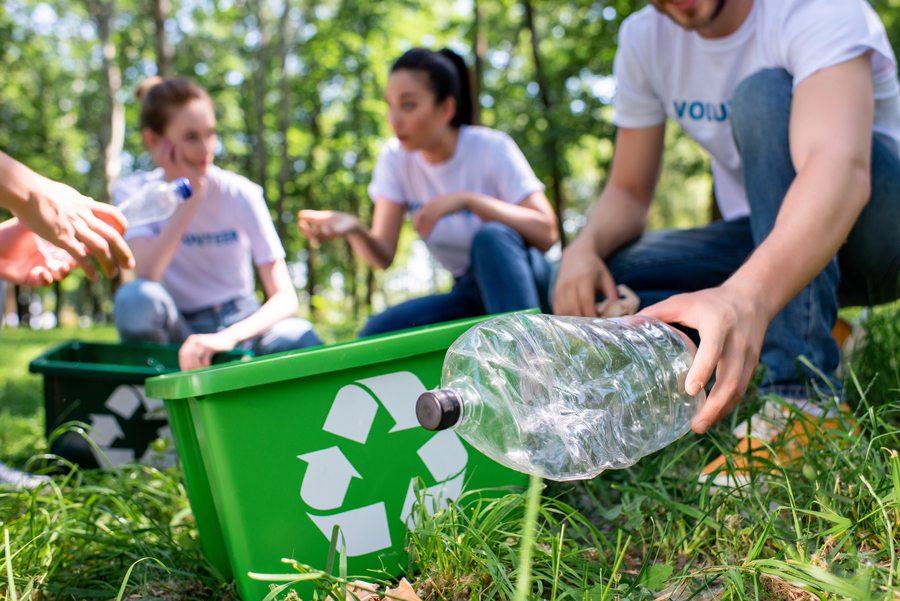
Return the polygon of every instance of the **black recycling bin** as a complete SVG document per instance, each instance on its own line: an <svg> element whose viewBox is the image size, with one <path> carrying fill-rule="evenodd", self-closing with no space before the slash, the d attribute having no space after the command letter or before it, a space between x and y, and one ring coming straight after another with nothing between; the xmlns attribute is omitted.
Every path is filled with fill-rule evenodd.
<svg viewBox="0 0 900 601"><path fill-rule="evenodd" d="M50 452L86 468L111 467L145 458L150 451L150 444L159 437L171 438L162 400L145 398L143 387L146 378L179 371L178 364L179 345L164 345L145 343L106 344L71 341L52 348L30 363L29 372L43 374L46 417L46 431L48 438L60 426L69 422L82 422L90 426L83 435L76 432L65 432L51 443ZM236 350L214 355L213 365L252 358L253 352Z"/></svg>

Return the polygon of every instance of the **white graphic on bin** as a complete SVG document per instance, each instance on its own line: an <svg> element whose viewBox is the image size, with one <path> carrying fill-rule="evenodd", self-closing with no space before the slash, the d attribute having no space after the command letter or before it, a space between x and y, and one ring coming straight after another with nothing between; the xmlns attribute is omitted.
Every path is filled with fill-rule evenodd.
<svg viewBox="0 0 900 601"><path fill-rule="evenodd" d="M416 400L426 389L417 376L404 371L363 379L343 387L338 391L322 429L356 443L366 444L380 402L395 422L389 433L420 427L415 414ZM364 479L337 446L297 456L308 464L301 486L301 498L311 508L321 510L341 509L352 478ZM463 490L468 453L458 437L453 431L442 431L430 438L417 452L437 484L428 489L426 507L429 514L446 506L448 499L457 499ZM339 525L348 556L359 556L391 547L391 541L387 511L383 501L360 508L354 508L332 515L307 514L326 538L330 539L334 526ZM418 478L411 478L402 510L397 518L409 527L413 527L412 508L415 501L415 484Z"/></svg>
<svg viewBox="0 0 900 601"><path fill-rule="evenodd" d="M145 407L144 419L165 419L163 400L149 399L144 395L144 386L123 384L116 388L103 405L114 414L90 414L90 423L92 430L87 432L88 437L95 443L97 448L91 447L92 452L98 464L106 469L135 461L135 451L129 448L115 448L111 446L116 440L125 438L124 433L116 416L126 421L131 420L141 405ZM171 428L167 425L157 429L157 437L172 439ZM146 459L152 450L149 446L142 459Z"/></svg>

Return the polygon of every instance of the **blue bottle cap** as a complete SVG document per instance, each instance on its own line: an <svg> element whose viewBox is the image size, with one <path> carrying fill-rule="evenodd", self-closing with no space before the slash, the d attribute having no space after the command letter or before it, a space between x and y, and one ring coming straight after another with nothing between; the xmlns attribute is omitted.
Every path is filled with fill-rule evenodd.
<svg viewBox="0 0 900 601"><path fill-rule="evenodd" d="M193 189L190 182L187 178L182 177L175 180L173 183L178 194L184 199L189 198L193 193Z"/></svg>

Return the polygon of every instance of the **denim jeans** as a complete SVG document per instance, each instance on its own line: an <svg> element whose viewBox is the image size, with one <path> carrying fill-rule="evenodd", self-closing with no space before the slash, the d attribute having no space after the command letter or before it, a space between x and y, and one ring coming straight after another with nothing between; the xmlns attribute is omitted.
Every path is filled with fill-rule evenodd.
<svg viewBox="0 0 900 601"><path fill-rule="evenodd" d="M742 82L733 94L731 126L744 165L746 186L751 212L750 216L729 221L718 221L697 229L651 231L642 235L638 240L614 253L606 263L616 281L632 288L640 296L642 308L677 294L718 286L733 274L772 230L785 195L796 176L789 150L789 124L792 96L792 78L785 70L771 69L754 74ZM768 328L759 360L769 368L763 388L790 397L806 396L804 381L817 376L796 360L801 354L829 378L839 363L839 348L831 335L839 305L877 304L898 298L898 267L900 263L900 161L889 143L873 135L871 168L872 183L870 200L837 257L774 318Z"/></svg>
<svg viewBox="0 0 900 601"><path fill-rule="evenodd" d="M194 312L180 312L171 296L160 283L138 278L119 289L114 298L114 312L117 327L122 341L149 342L164 344L182 344L190 334L215 333L247 318L260 308L260 303L254 294ZM258 356L321 345L321 341L314 331L311 323L301 318L287 318L276 323L262 335L242 342L236 347L243 350L251 350Z"/></svg>
<svg viewBox="0 0 900 601"><path fill-rule="evenodd" d="M486 222L474 236L471 252L471 267L467 273L457 279L451 291L445 294L435 294L406 301L370 318L359 334L363 337L414 327L479 316L540 307L549 311L547 299L550 271L549 265L541 252L527 245L522 236L508 226L495 222Z"/></svg>

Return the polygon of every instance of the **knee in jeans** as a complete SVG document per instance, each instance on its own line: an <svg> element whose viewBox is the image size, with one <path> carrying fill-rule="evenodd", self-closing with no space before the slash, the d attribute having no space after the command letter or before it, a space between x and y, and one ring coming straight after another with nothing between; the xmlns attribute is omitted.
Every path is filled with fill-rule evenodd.
<svg viewBox="0 0 900 601"><path fill-rule="evenodd" d="M785 119L789 118L790 100L793 79L785 69L763 69L744 79L735 89L732 95L730 115L733 132L736 139L753 131L766 132L765 124L770 123L777 118ZM787 107L783 100L787 97Z"/></svg>
<svg viewBox="0 0 900 601"><path fill-rule="evenodd" d="M490 251L498 246L511 243L520 245L524 247L524 241L518 232L506 225L496 222L486 222L480 227L473 240L472 249L473 254L487 250Z"/></svg>
<svg viewBox="0 0 900 601"><path fill-rule="evenodd" d="M123 336L131 340L145 340L154 341L158 337L158 333L165 325L169 318L165 300L168 294L160 283L142 279L138 279L127 284L118 290L114 298L114 313L118 330Z"/></svg>

